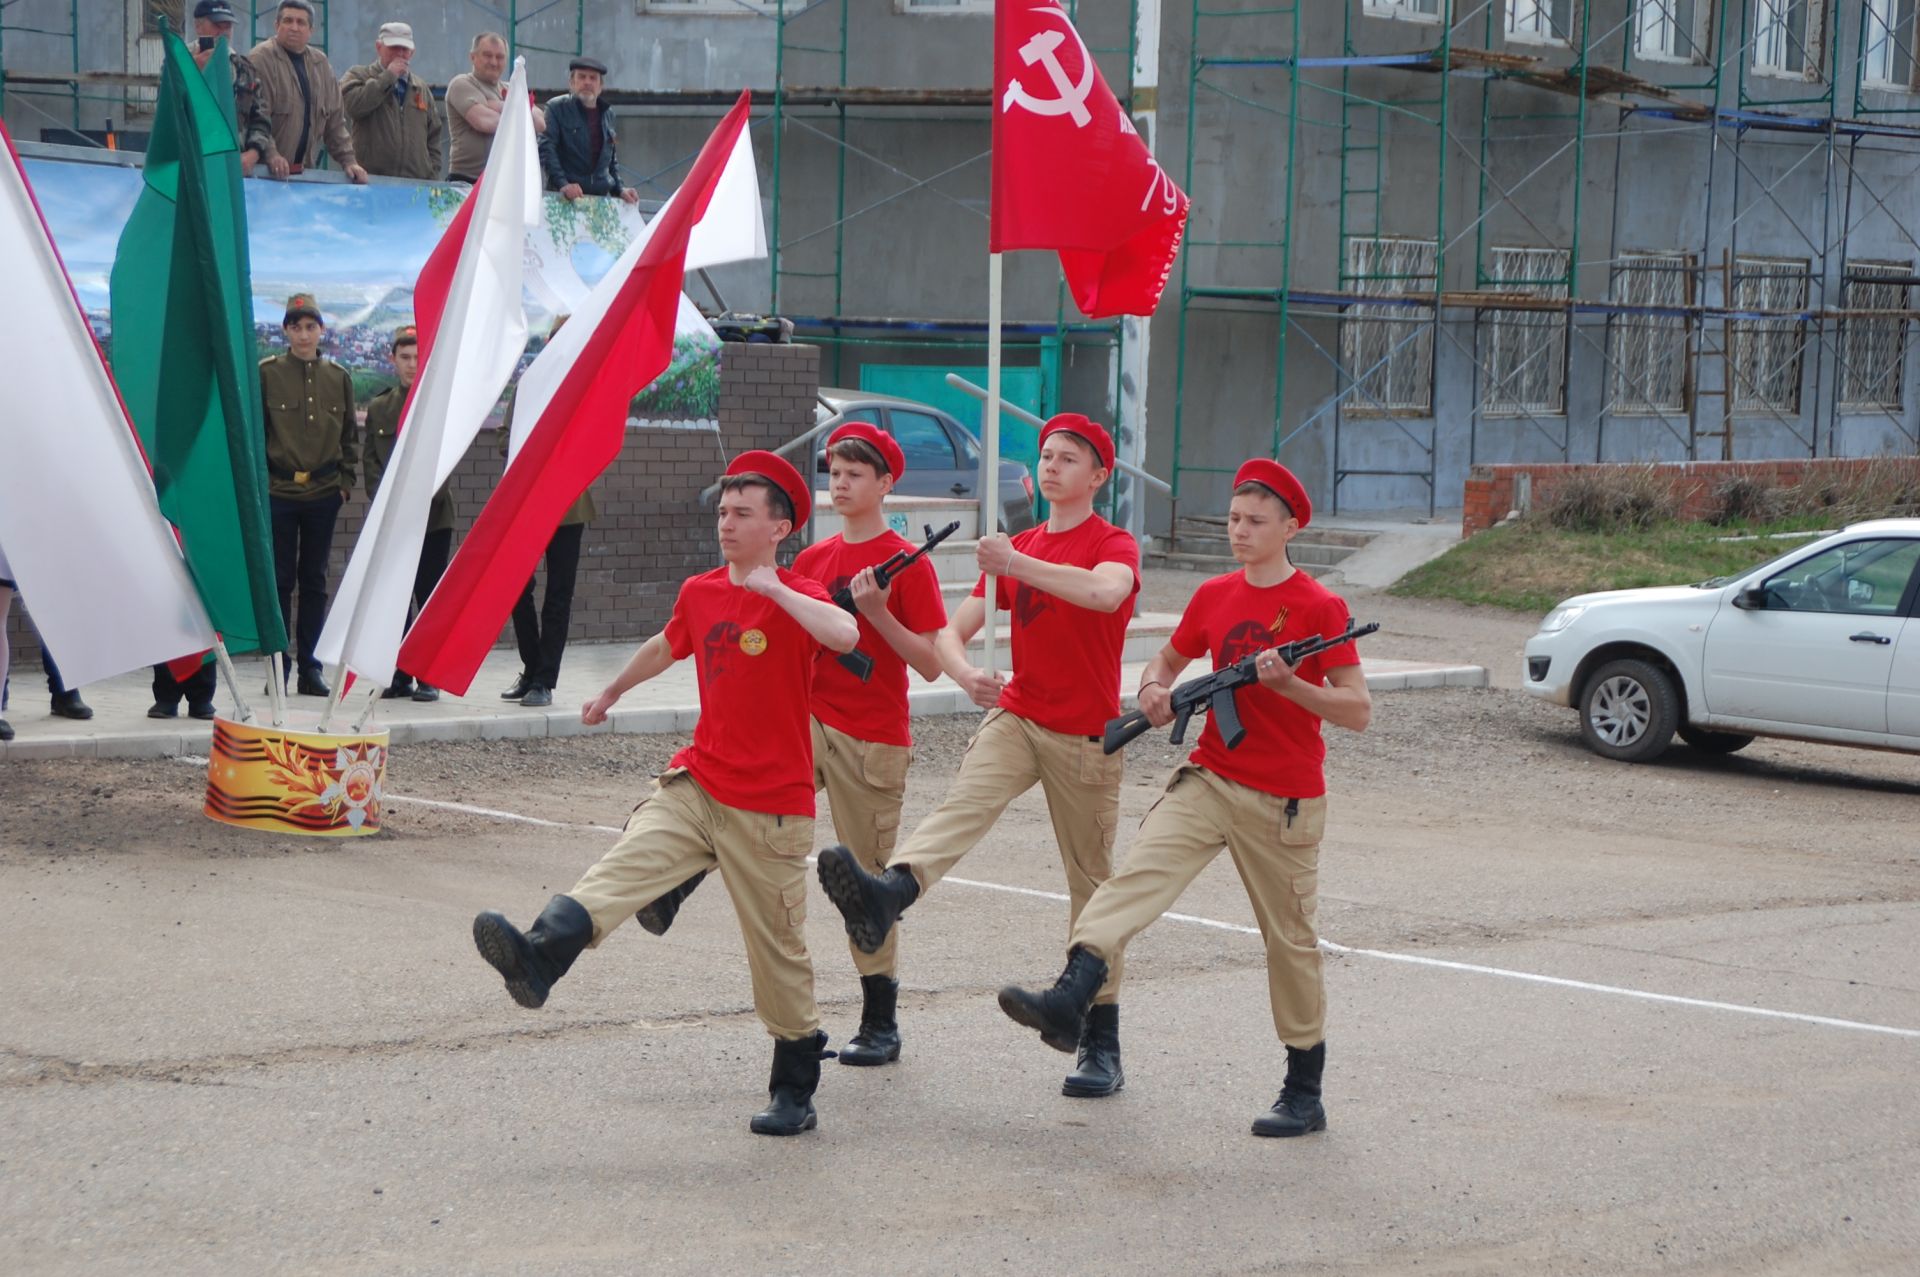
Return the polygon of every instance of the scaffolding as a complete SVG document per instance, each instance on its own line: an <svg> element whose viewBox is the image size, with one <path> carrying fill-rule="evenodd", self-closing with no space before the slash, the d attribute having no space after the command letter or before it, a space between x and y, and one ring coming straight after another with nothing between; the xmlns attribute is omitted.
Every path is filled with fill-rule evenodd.
<svg viewBox="0 0 1920 1277"><path fill-rule="evenodd" d="M1324 431L1333 510L1355 478L1381 478L1423 487L1430 515L1437 504L1441 452L1460 443L1442 413L1435 375L1449 352L1472 373L1465 464L1484 460L1482 430L1494 417L1524 424L1557 460L1574 460L1589 430L1594 461L1609 455L1607 432L1626 414L1657 421L1685 459L1736 457L1743 423L1772 422L1811 457L1840 447L1839 415L1883 414L1907 446L1920 445L1910 414L1852 365L1874 359L1897 384L1905 356L1914 269L1852 262L1857 196L1918 248L1915 236L1858 164L1863 147L1895 147L1920 158L1920 129L1893 119L1920 109L1880 103L1866 78L1868 55L1902 63L1914 85L1910 33L1879 29L1874 5L1859 6L1858 56L1842 65L1837 19L1814 41L1790 30L1788 5L1713 4L1709 24L1687 25L1681 55L1639 74L1643 51L1710 8L1661 0L1460 0L1345 0L1339 20L1314 0L1234 9L1194 0L1189 30L1186 181L1193 191L1198 122L1250 112L1276 118L1285 138L1278 237L1243 239L1224 234L1225 211L1199 200L1181 267L1173 434L1176 531L1184 478L1228 473L1192 446L1191 328L1199 311L1260 314L1277 320L1270 455L1311 431ZM1676 177L1705 186L1699 227L1672 261L1622 248L1621 158L1631 145L1668 130L1699 138L1699 166ZM1796 261L1751 258L1741 251L1743 222L1789 229L1806 248ZM1595 260L1589 186L1599 146L1613 150L1605 255ZM1332 194L1335 252L1296 227L1311 192ZM1303 344L1334 389L1317 400L1287 384ZM1753 81L1756 48L1800 78L1805 90L1765 91ZM1821 198L1794 209L1776 191L1809 164L1821 165ZM1769 182L1748 152L1781 141L1803 152ZM1431 138L1430 160L1397 183L1388 154L1406 160L1418 134ZM1547 154L1503 181L1501 158L1545 137ZM1330 286L1302 287L1302 263L1338 262ZM1496 215L1523 230L1524 245L1490 243ZM1543 188L1571 212L1536 218L1528 209ZM1572 367L1594 368L1600 386L1570 385ZM1248 90L1245 78L1265 72L1278 91ZM1804 404L1801 367L1814 354ZM1396 36L1420 47L1380 48ZM1315 336L1331 323L1338 343Z"/></svg>

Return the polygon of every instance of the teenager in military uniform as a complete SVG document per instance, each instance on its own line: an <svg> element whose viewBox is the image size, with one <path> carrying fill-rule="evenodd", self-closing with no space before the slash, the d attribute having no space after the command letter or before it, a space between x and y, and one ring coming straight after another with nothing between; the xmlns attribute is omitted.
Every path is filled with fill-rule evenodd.
<svg viewBox="0 0 1920 1277"><path fill-rule="evenodd" d="M565 895L556 895L524 934L498 912L481 912L473 922L475 943L520 1006L538 1008L584 948L599 944L642 906L703 871L718 867L729 890L747 950L756 1013L774 1040L769 1106L749 1123L755 1134L794 1135L818 1125L812 1102L825 1052L805 939L806 857L813 844L814 790L809 721L813 664L824 653L853 650L859 628L816 581L776 567L776 548L808 517L811 487L789 463L771 453L752 450L733 459L721 484L717 529L724 566L684 581L664 631L645 642L611 683L581 709L584 724L599 724L625 692L692 655L696 663L701 711L690 746L676 754L611 850Z"/></svg>
<svg viewBox="0 0 1920 1277"><path fill-rule="evenodd" d="M1166 912L1223 846L1231 853L1265 940L1271 1012L1288 1061L1279 1099L1252 1124L1256 1136L1297 1136L1326 1129L1323 1102L1325 994L1315 923L1319 847L1326 818L1322 720L1359 732L1370 723L1371 702L1353 643L1323 651L1290 668L1272 649L1279 644L1345 632L1349 612L1344 602L1288 561L1287 545L1311 517L1310 503L1295 476L1275 461L1255 458L1238 470L1227 524L1239 570L1204 582L1194 594L1173 637L1144 671L1138 703L1155 726L1171 722L1170 688L1191 660L1209 658L1220 669L1256 652L1260 682L1235 693L1245 736L1238 748L1227 749L1216 717L1209 714L1197 748L1174 772L1131 846L1125 868L1096 889L1073 927L1065 970L1053 987L1036 993L1009 985L998 996L1004 1012L1060 1051L1072 1049L1096 991L1106 986L1130 939Z"/></svg>
<svg viewBox="0 0 1920 1277"><path fill-rule="evenodd" d="M398 382L369 401L366 412L365 464L368 498L375 497L396 443L408 393L418 373L419 360L417 328L409 324L395 330L391 356ZM423 608L449 563L455 518L451 476L432 497L412 594L417 607ZM430 702L439 699L439 690L397 669L392 682L382 697L392 699L409 696L415 701Z"/></svg>
<svg viewBox="0 0 1920 1277"><path fill-rule="evenodd" d="M799 552L793 570L823 583L831 594L847 587L859 609L860 649L874 661L866 681L836 660L822 659L815 666L811 728L815 787L828 793L836 836L875 873L883 871L895 844L912 756L907 667L931 682L942 672L932 640L947 621L938 578L931 564L922 559L883 590L877 584L874 567L916 546L887 527L882 502L906 467L903 451L890 434L867 422L851 422L836 429L828 439L830 493L844 530ZM873 1066L897 1061L902 1046L896 1018L898 989L895 934L891 932L879 949L869 954L850 944L864 995L860 1028L837 1057L842 1065ZM647 929L662 935L684 899L700 883L698 877L640 911L638 921Z"/></svg>
<svg viewBox="0 0 1920 1277"><path fill-rule="evenodd" d="M259 365L266 422L266 447L277 584L282 617L296 636L299 694L315 696L329 695L315 651L326 613L331 549L338 514L357 477L356 417L351 377L345 368L319 353L325 325L313 296L300 293L289 299L283 323L289 352L262 360ZM294 624L293 600L296 581L299 589L299 620Z"/></svg>
<svg viewBox="0 0 1920 1277"><path fill-rule="evenodd" d="M1139 583L1138 546L1130 535L1093 513L1094 496L1111 475L1115 450L1106 430L1077 413L1051 418L1040 433L1039 483L1051 506L1048 522L1011 539L998 535L980 538L976 556L983 573L998 577L998 606L1012 617L1012 681L973 667L964 649L985 620L984 577L935 641L944 669L987 712L944 799L876 877L845 847L828 848L818 859L820 881L859 950L874 954L886 943L899 914L946 874L991 828L1008 805L1037 782L1043 787L1066 873L1072 920L1077 920L1095 888L1109 877L1124 759L1101 752L1104 724L1117 714L1122 648ZM1117 961L1081 1036L1078 1066L1062 1085L1068 1096L1110 1096L1123 1085L1119 1044Z"/></svg>

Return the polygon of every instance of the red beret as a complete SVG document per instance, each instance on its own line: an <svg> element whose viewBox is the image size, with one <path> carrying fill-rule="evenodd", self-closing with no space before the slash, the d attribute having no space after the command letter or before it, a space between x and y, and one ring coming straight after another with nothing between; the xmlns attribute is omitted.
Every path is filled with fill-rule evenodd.
<svg viewBox="0 0 1920 1277"><path fill-rule="evenodd" d="M1284 502L1301 527L1307 526L1311 516L1311 505L1304 488L1292 472L1276 461L1263 458L1255 458L1244 463L1235 474L1233 485L1236 490L1241 484L1251 481L1265 486Z"/></svg>
<svg viewBox="0 0 1920 1277"><path fill-rule="evenodd" d="M765 450L750 450L737 455L729 464L725 472L728 477L747 474L759 475L773 482L787 495L794 512L795 530L808 521L811 511L811 495L808 485L794 466L778 455Z"/></svg>
<svg viewBox="0 0 1920 1277"><path fill-rule="evenodd" d="M854 439L867 443L879 453L889 473L897 480L904 472L906 467L903 450L891 434L870 423L862 421L851 421L840 426L830 434L827 443L828 448L844 440Z"/></svg>
<svg viewBox="0 0 1920 1277"><path fill-rule="evenodd" d="M1109 433L1101 426L1084 415L1075 413L1062 413L1050 418L1040 431L1039 445L1043 447L1050 434L1062 431L1081 437L1094 448L1103 469L1113 470L1115 461L1115 446Z"/></svg>

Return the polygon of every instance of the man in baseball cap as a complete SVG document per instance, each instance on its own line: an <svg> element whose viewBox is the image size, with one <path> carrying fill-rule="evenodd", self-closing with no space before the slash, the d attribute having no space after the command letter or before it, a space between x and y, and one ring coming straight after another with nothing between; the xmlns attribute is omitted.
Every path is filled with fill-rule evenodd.
<svg viewBox="0 0 1920 1277"><path fill-rule="evenodd" d="M583 724L600 724L625 692L690 656L695 659L701 709L691 745L677 754L609 852L566 894L556 896L524 934L496 911L479 914L472 925L476 944L521 1007L539 1007L582 950L598 943L647 904L708 869L719 868L726 877L747 950L756 1012L774 1041L769 1105L749 1123L755 1133L793 1136L818 1125L812 1100L825 1054L805 936L806 858L812 848L815 805L810 719L815 662L823 651L846 653L858 642L859 627L816 580L775 566L778 546L807 519L810 487L792 465L771 452L753 451L734 457L721 481L717 528L723 566L683 582L666 628L639 647L624 669L582 709Z"/></svg>
<svg viewBox="0 0 1920 1277"><path fill-rule="evenodd" d="M440 179L446 152L446 130L432 92L425 80L411 73L416 50L413 29L407 22L383 23L376 38L373 63L351 67L342 78L340 88L356 155L366 171L374 175L432 181Z"/></svg>
<svg viewBox="0 0 1920 1277"><path fill-rule="evenodd" d="M1227 529L1239 570L1208 580L1195 591L1171 640L1149 663L1139 688L1139 706L1156 726L1172 721L1170 689L1191 660L1210 659L1218 670L1254 654L1261 686L1244 688L1235 700L1246 735L1236 749L1228 747L1211 713L1197 746L1151 808L1131 846L1125 868L1095 889L1071 930L1065 970L1052 987L1036 991L1008 985L998 996L1003 1011L1057 1049L1069 1049L1132 937L1166 912L1223 846L1232 853L1266 944L1271 1012L1287 1060L1280 1098L1253 1122L1254 1135L1287 1137L1324 1130L1325 992L1315 926L1318 855L1327 816L1322 720L1358 732L1370 722L1370 698L1353 643L1330 648L1289 667L1274 648L1300 639L1343 634L1350 614L1344 601L1290 563L1286 546L1312 515L1303 485L1277 461L1256 457L1236 473Z"/></svg>

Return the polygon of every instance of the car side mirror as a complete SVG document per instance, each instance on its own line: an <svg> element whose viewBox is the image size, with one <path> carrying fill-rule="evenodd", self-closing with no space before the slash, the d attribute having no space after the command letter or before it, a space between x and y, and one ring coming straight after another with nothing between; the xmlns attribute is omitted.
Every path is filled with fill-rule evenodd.
<svg viewBox="0 0 1920 1277"><path fill-rule="evenodd" d="M1762 586L1754 586L1742 590L1734 597L1733 606L1745 610L1765 610L1769 606L1767 590Z"/></svg>

